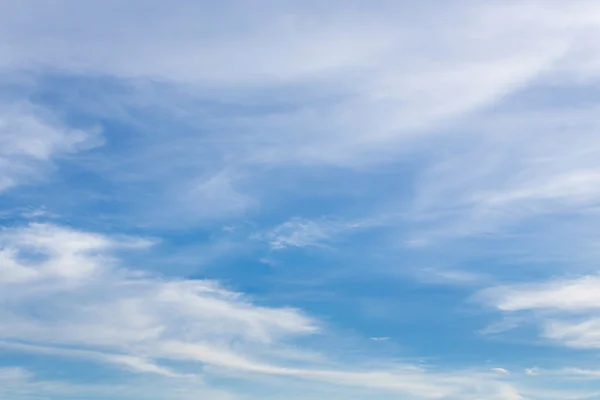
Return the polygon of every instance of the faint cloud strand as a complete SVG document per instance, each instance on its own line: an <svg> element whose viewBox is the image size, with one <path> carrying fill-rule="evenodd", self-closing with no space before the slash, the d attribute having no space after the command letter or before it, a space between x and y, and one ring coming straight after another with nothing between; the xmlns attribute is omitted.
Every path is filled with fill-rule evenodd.
<svg viewBox="0 0 600 400"><path fill-rule="evenodd" d="M46 120L41 112L32 105L28 104L21 104L12 106L0 105L0 192L18 185L38 181L46 175L48 169L52 169L54 159L67 154L82 151L102 144L102 140L97 131L87 131L74 129Z"/></svg>

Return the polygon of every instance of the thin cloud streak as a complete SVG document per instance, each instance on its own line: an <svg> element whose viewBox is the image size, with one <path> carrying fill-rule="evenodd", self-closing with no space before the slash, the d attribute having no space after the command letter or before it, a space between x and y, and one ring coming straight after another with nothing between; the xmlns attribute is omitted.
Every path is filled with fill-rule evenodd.
<svg viewBox="0 0 600 400"><path fill-rule="evenodd" d="M295 310L268 308L252 305L240 295L207 281L168 281L123 268L109 256L111 249L120 244L107 237L52 225L33 224L27 227L5 229L0 236L3 247L2 279L0 299L12 299L0 308L3 323L0 327L1 346L8 349L96 361L143 373L150 373L174 378L194 375L189 371L160 366L161 360L194 361L206 365L247 373L305 379L330 384L355 386L409 394L426 398L440 398L467 393L475 382L462 373L450 374L431 372L412 366L398 366L392 371L360 371L280 366L249 356L262 346L282 346L287 337L315 333L319 329L315 321ZM482 374L477 383L485 382L492 392L500 384ZM36 317L26 317L18 311L23 308L36 309Z"/></svg>

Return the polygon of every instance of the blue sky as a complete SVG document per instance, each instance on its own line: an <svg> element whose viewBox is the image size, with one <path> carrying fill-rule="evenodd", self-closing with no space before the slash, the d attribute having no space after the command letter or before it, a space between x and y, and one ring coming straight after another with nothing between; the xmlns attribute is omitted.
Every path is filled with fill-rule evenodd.
<svg viewBox="0 0 600 400"><path fill-rule="evenodd" d="M384 1L209 1L24 0L0 3L0 400L61 399L361 400L372 399L509 400L600 399L600 241L600 4L596 1Z"/></svg>

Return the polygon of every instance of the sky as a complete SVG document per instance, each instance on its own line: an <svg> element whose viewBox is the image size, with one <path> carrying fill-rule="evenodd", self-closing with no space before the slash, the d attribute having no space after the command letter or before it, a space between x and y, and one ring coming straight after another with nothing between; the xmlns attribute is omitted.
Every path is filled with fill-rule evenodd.
<svg viewBox="0 0 600 400"><path fill-rule="evenodd" d="M115 0L0 0L0 400L282 400L600 400L600 3L595 0L413 1L301 0L203 1Z"/></svg>

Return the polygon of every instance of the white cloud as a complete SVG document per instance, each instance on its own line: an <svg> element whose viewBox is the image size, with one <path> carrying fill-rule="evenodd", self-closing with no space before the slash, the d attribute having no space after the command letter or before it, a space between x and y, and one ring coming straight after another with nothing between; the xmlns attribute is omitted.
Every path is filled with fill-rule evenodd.
<svg viewBox="0 0 600 400"><path fill-rule="evenodd" d="M44 207L40 207L40 208L24 210L21 214L22 217L26 219L32 220L41 219L47 219L59 217L57 215L49 211Z"/></svg>
<svg viewBox="0 0 600 400"><path fill-rule="evenodd" d="M193 400L199 397L220 400L237 400L239 397L225 391L208 388L202 381L189 379L172 381L165 379L142 379L136 380L131 384L78 384L56 380L45 380L28 370L18 367L0 367L0 399L20 400L47 399L104 399L108 398L119 399L162 399L174 396L178 399L185 400Z"/></svg>
<svg viewBox="0 0 600 400"><path fill-rule="evenodd" d="M178 353L176 349L187 345L212 352L207 358L210 363L219 363L219 354L223 355L223 363L227 364L227 349L222 351L200 344L207 340L222 342L223 347L230 340L264 343L271 342L281 335L313 333L317 330L311 321L294 310L264 308L251 305L238 294L228 291L209 281L169 281L118 268L108 251L120 244L105 237L44 224L34 224L24 229L6 229L1 233L3 263L0 283L3 289L0 297L13 299L13 307L1 309L3 323L0 327L0 336L6 339L26 340L33 343L74 344L93 348L107 346L117 354L137 346L139 352L162 352L165 357ZM37 318L31 318L23 309L37 310ZM187 356L179 353L175 358Z"/></svg>
<svg viewBox="0 0 600 400"><path fill-rule="evenodd" d="M523 323L522 319L512 317L508 317L498 321L494 322L490 324L483 329L480 330L479 333L485 335L493 335L503 333L509 331L518 327Z"/></svg>
<svg viewBox="0 0 600 400"><path fill-rule="evenodd" d="M491 113L478 121L473 120L466 133L451 141L437 141L435 160L417 182L417 190L414 206L414 218L420 225L412 240L418 243L434 244L441 239L481 236L515 231L514 227L538 217L573 216L568 222L573 226L562 224L549 225L543 232L536 232L533 238L527 238L528 245L538 237L543 237L543 243L553 240L554 246L538 247L538 255L569 246L570 253L577 251L574 247L592 243L594 234L585 224L595 219L593 211L600 203L600 194L597 183L600 173L597 160L600 153L599 126L596 117L598 111L594 106L580 109L558 109L542 105L534 105L543 109ZM580 222L574 218L581 215L589 215ZM515 246L522 245L526 238L521 237ZM572 228L568 235L562 235L563 229Z"/></svg>
<svg viewBox="0 0 600 400"><path fill-rule="evenodd" d="M184 193L179 200L179 206L190 211L194 216L201 216L208 219L224 215L231 216L245 211L254 205L255 201L249 196L239 191L235 186L235 177L229 171L223 171L203 179L193 179L192 182L186 184L182 191Z"/></svg>
<svg viewBox="0 0 600 400"><path fill-rule="evenodd" d="M569 347L580 348L600 348L600 308L599 304L600 280L597 276L586 276L581 278L556 280L548 283L532 284L498 287L485 290L479 293L478 297L482 300L505 312L536 312L533 320L541 325L543 337Z"/></svg>
<svg viewBox="0 0 600 400"><path fill-rule="evenodd" d="M93 2L84 6L74 0L61 0L49 5L36 5L41 11L32 16L29 1L0 5L0 63L6 71L60 71L67 73L165 82L197 99L262 110L254 113L214 115L191 105L174 105L154 92L136 95L144 106L156 100L162 110L169 109L187 133L163 132L153 145L139 146L123 160L94 160L89 167L129 187L119 194L136 200L131 213L141 219L150 214L154 221L182 221L238 215L260 203L261 189L252 184L264 164L312 165L331 164L356 167L390 161L436 142L435 148L456 148L458 133L473 125L473 114L496 104L527 85L597 78L579 57L594 60L598 45L582 38L595 37L599 9L595 1L580 1L576 7L559 2L515 1L475 5L456 0L432 12L410 4L375 2L366 11L353 2L334 2L325 7L303 2L286 2L261 6L181 3L179 7L167 7L159 1ZM556 148L522 154L523 132L506 133L510 128L499 133L483 135L471 129L463 145L471 150L456 157L445 155L417 182L419 199L415 207L419 216L451 213L448 221L429 230L422 236L466 235L504 224L513 214L546 207L545 201L565 201L575 206L592 202L599 194L593 187L598 175L596 166L582 165L559 171L528 164L530 157L555 157L564 140L552 134L547 141ZM586 143L577 139L566 148L573 152L562 161L568 163ZM131 189L150 186L153 193L165 192L141 207L146 190ZM528 134L528 143L538 142L535 135ZM459 215L451 214L458 208L469 209ZM430 241L414 237L413 243ZM155 126L143 128L154 134ZM523 175L517 170L527 166Z"/></svg>
<svg viewBox="0 0 600 400"><path fill-rule="evenodd" d="M528 375L533 376L539 374L539 368L535 367L531 368L526 368L525 371L526 375Z"/></svg>
<svg viewBox="0 0 600 400"><path fill-rule="evenodd" d="M499 373L503 375L510 375L510 371L504 368L496 367L491 369L493 370L492 371Z"/></svg>
<svg viewBox="0 0 600 400"><path fill-rule="evenodd" d="M273 363L267 356L280 347L285 355L285 343L289 337L314 333L319 329L317 323L295 309L262 307L251 303L243 295L228 290L213 282L201 280L169 280L124 268L110 253L122 243L109 237L46 224L32 224L22 228L6 228L0 233L3 261L0 265L0 346L11 351L34 352L55 357L68 357L119 366L131 371L155 374L166 379L194 377L196 369L161 365L166 362L194 362L204 366L205 373L216 373L221 369L241 373L320 382L327 385L354 386L373 390L406 393L422 398L439 398L458 397L471 391L476 387L493 394L504 390L506 383L496 382L492 376L476 372L436 372L409 365L396 365L390 369L328 368L317 366L301 368Z"/></svg>
<svg viewBox="0 0 600 400"><path fill-rule="evenodd" d="M591 368L573 367L564 367L556 369L544 369L537 367L525 368L525 374L529 376L535 376L544 377L546 376L558 379L579 380L595 380L600 379L600 370Z"/></svg>
<svg viewBox="0 0 600 400"><path fill-rule="evenodd" d="M296 217L286 221L266 232L255 236L268 242L272 249L277 250L293 247L327 247L334 241L348 235L354 233L384 225L383 218L369 219L353 221L347 221L328 219L309 219Z"/></svg>
<svg viewBox="0 0 600 400"><path fill-rule="evenodd" d="M100 143L97 132L72 129L48 120L41 111L29 104L21 104L12 106L0 105L0 192L17 185L36 181L47 174L47 170L53 166L53 159L59 156L84 150Z"/></svg>
<svg viewBox="0 0 600 400"><path fill-rule="evenodd" d="M465 286L480 285L489 281L490 277L476 272L456 270L443 268L428 268L415 268L414 277L423 283L460 286Z"/></svg>
<svg viewBox="0 0 600 400"><path fill-rule="evenodd" d="M231 89L286 87L291 84L301 84L309 88L309 101L287 113L271 113L250 120L252 134L245 128L242 160L257 162L321 162L359 165L366 160L377 161L404 150L406 137L490 105L541 76L551 75L558 65L561 77L581 74L576 64L568 62L572 46L596 49L597 45L579 40L582 35L588 36L600 29L597 22L598 6L594 1L581 1L576 8L555 2L542 5L535 1L472 5L457 1L432 12L407 4L376 2L366 11L351 2L332 2L326 8L303 2L268 3L261 6L182 3L179 7L166 7L160 2L135 1L116 6L114 1L92 2L84 7L74 0L61 0L50 5L35 5L42 9L33 17L28 11L33 4L25 0L18 4L4 3L0 13L0 63L10 70L58 70L82 73L102 74L124 78L145 78L210 87L216 98L231 97L245 99L248 95L236 96ZM324 105L320 100L325 96L339 100Z"/></svg>
<svg viewBox="0 0 600 400"><path fill-rule="evenodd" d="M482 292L480 296L489 300L502 311L511 311L541 309L571 311L583 311L600 309L600 278L595 276L588 276L580 278L567 280L558 280L549 283L531 284L493 288Z"/></svg>
<svg viewBox="0 0 600 400"><path fill-rule="evenodd" d="M570 347L577 348L600 348L600 316L597 314L583 318L553 319L549 319L545 321L543 327L545 336L550 339Z"/></svg>
<svg viewBox="0 0 600 400"><path fill-rule="evenodd" d="M107 354L100 351L95 351L56 347L50 347L7 341L0 341L0 348L4 348L8 350L26 353L34 353L47 355L96 361L97 362L117 365L123 368L142 373L151 373L171 377L185 376L178 374L167 368L157 366L151 361L138 356Z"/></svg>
<svg viewBox="0 0 600 400"><path fill-rule="evenodd" d="M543 373L549 373L553 375L557 375L583 379L600 379L600 370L594 369L570 368L564 368L559 370L553 371L543 371Z"/></svg>
<svg viewBox="0 0 600 400"><path fill-rule="evenodd" d="M320 223L316 221L296 218L285 222L276 227L266 234L265 238L273 249L284 249L288 247L297 247L324 246L323 242L328 242L331 238L339 229L335 223L327 223L329 222Z"/></svg>
<svg viewBox="0 0 600 400"><path fill-rule="evenodd" d="M355 15L336 15L334 9L320 15L304 5L263 3L250 5L237 3L235 7L225 4L207 4L179 2L179 7L167 7L159 1L136 1L123 5L113 1L92 3L83 8L78 1L62 0L52 6L40 5L44 12L32 19L28 11L34 4L25 2L18 5L4 4L2 14L4 45L1 61L4 65L16 68L46 67L87 72L100 72L119 76L148 77L187 82L199 82L212 85L236 85L268 81L274 82L301 79L352 65L362 65L387 45L383 29L374 20L357 32L350 29L356 26ZM133 17L142 13L153 24L153 30ZM71 18L64 19L63 10L72 11ZM107 20L113 21L113 27L105 26ZM40 35L46 38L42 43L38 42ZM23 21L28 16L29 24Z"/></svg>

